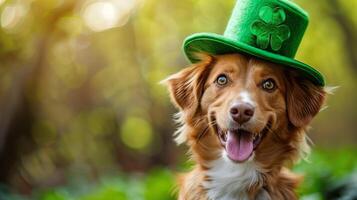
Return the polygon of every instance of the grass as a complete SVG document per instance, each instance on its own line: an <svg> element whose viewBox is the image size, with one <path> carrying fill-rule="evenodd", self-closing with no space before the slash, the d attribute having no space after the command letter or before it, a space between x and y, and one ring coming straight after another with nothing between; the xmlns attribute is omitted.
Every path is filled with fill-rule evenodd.
<svg viewBox="0 0 357 200"><path fill-rule="evenodd" d="M29 199L44 200L158 200L171 200L175 199L173 193L174 177L173 172L166 169L156 169L144 174L120 174L102 177L100 181L94 184L83 181L82 182L70 183L62 187L38 190L30 197L25 197L20 195L12 194L3 189L1 190L0 199L13 200L25 200ZM299 189L298 192L303 200L319 200L323 199L323 193L331 183L337 182L352 173L357 173L357 154L355 150L319 150L310 155L310 162L302 162L295 167L294 171L305 175L305 180L303 184Z"/></svg>

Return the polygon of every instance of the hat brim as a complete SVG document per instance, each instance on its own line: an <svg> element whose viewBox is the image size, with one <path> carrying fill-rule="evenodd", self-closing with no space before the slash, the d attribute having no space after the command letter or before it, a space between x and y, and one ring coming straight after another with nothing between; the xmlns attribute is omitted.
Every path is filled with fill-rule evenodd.
<svg viewBox="0 0 357 200"><path fill-rule="evenodd" d="M232 53L237 53L237 52L254 56L268 61L286 66L296 70L303 76L307 78L315 84L319 86L324 86L325 84L322 74L310 66L297 60L257 48L241 42L234 41L221 35L213 33L197 33L190 36L185 40L183 48L186 55L189 60L193 63L200 61L195 57L195 53L200 52L205 52L214 55L218 55Z"/></svg>

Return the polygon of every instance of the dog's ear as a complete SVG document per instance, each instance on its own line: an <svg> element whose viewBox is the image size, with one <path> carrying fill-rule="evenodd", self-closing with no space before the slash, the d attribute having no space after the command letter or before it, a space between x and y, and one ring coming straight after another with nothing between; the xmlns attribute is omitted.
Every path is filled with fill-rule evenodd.
<svg viewBox="0 0 357 200"><path fill-rule="evenodd" d="M320 111L325 99L326 93L323 87L316 86L313 83L306 79L293 73L289 73L287 81L288 82L287 87L287 110L289 119L292 124L296 127L303 127L308 125L316 114Z"/></svg>
<svg viewBox="0 0 357 200"><path fill-rule="evenodd" d="M210 71L210 67L213 61L213 57L207 55L205 56L201 56L201 62L195 64L190 67L186 68L162 81L164 83L168 86L172 102L177 107L182 111L186 112L191 111L195 111L198 107L201 98L204 91L204 86L206 79L208 76Z"/></svg>

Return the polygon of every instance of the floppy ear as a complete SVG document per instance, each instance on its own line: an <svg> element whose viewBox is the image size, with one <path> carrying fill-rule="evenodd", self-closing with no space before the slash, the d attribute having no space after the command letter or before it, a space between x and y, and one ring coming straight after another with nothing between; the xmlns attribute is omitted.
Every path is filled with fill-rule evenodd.
<svg viewBox="0 0 357 200"><path fill-rule="evenodd" d="M288 81L287 88L287 110L289 119L292 124L296 127L303 127L309 124L313 118L320 110L324 102L326 94L323 87L316 86L308 80L299 76L290 74Z"/></svg>
<svg viewBox="0 0 357 200"><path fill-rule="evenodd" d="M210 66L213 61L213 57L207 55L202 57L201 62L190 67L182 70L176 74L172 75L162 82L168 85L169 90L172 102L177 107L182 111L186 112L193 111L193 112L189 114L194 114L198 107L204 90L204 85L207 77L208 77L210 70Z"/></svg>

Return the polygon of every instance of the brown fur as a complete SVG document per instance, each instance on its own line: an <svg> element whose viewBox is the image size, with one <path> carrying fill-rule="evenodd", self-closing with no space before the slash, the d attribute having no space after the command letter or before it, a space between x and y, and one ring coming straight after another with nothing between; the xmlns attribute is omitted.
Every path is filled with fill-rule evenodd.
<svg viewBox="0 0 357 200"><path fill-rule="evenodd" d="M312 119L319 111L324 101L325 95L323 88L316 86L293 71L289 71L278 65L238 54L216 56L201 55L201 62L183 70L169 78L165 81L169 87L172 101L180 111L180 117L179 121L182 125L178 132L178 143L185 142L188 146L196 165L192 171L179 177L179 200L203 200L207 199L206 189L201 185L205 181L210 181L210 177L206 176L206 171L210 169L209 163L219 158L222 147L213 127L217 124L225 128L229 121L227 113L229 103L235 99L240 91L249 91L257 106L255 114L258 121L252 122L247 125L252 132L260 132L267 123L271 122L271 127L269 132L255 151L255 163L259 166L261 178L247 189L247 193L250 199L255 199L260 193L265 192L274 200L285 199L297 199L295 190L302 178L293 174L286 168L298 160L306 145L305 136L305 130ZM267 78L273 78L277 84L277 91L270 93L261 90L258 83ZM217 76L225 72L233 82L225 88L219 88L213 83Z"/></svg>

